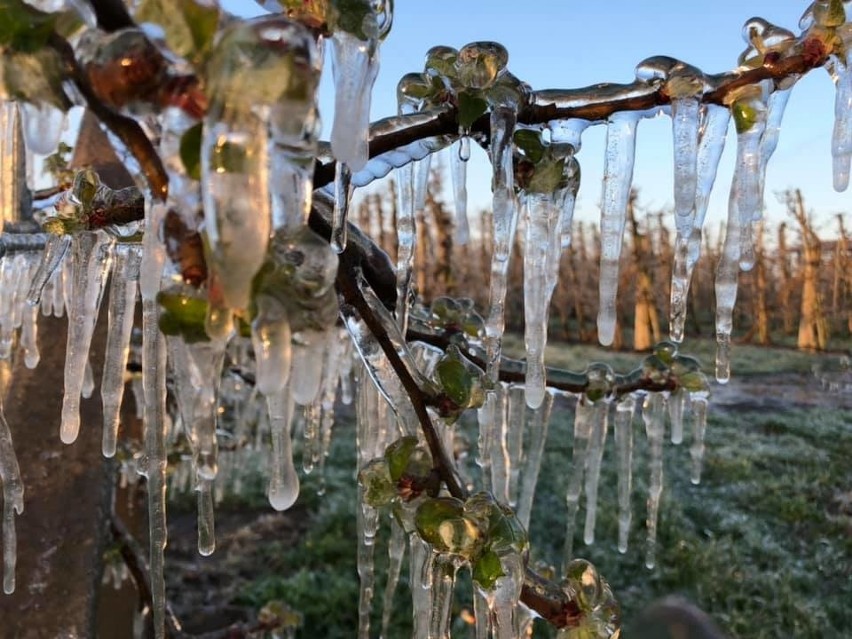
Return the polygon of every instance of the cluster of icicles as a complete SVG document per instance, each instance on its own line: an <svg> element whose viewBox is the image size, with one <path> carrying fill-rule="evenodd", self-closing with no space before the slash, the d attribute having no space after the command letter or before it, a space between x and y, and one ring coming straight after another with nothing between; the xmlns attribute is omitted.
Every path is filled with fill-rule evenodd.
<svg viewBox="0 0 852 639"><path fill-rule="evenodd" d="M61 429L62 442L73 443L80 428L79 403L95 389L87 357L106 281L110 281L107 353L101 389L104 406L104 454L114 455L137 296L142 299L141 398L145 427L144 453L134 462L148 483L154 621L158 636L163 636L166 461L167 444L175 422L181 423L192 461L189 480L198 493L199 549L204 555L214 551L213 506L218 466L217 420L224 393L254 415L254 441L271 440L269 499L274 508L287 509L298 496L298 478L292 458L291 429L296 405L304 406L308 467L321 462L330 434L338 385L350 399L352 360L335 324L296 330L301 318L272 294L251 296L252 282L267 260L298 258L294 285L308 297L320 297L331 289L337 253L346 246L346 213L352 188L400 166L398 306L393 316L366 286L362 292L414 378L423 389L435 389L430 367L441 353L405 343L417 210L424 205L430 153L458 139L451 153L459 242L467 237L465 172L474 133L462 126L459 135L419 142L368 161L367 132L370 90L377 71L377 47L390 24L389 7L377 8L364 39L342 31L332 36L337 100L330 154L337 161L331 247L321 247L305 228L313 197L313 160L326 152L318 141L316 97L322 58L321 46L300 23L280 16L233 22L222 30L206 67L208 108L201 125L200 182L192 178L178 154L183 135L199 122L173 107L145 123L158 142L171 179L168 203L147 200L142 244L123 240L137 230L85 231L49 236L41 257L29 252L7 253L2 262L0 357L10 357L17 338L28 366L37 365L36 311L70 316ZM527 103L559 104L559 92L534 92L507 71L508 53L500 44L479 41L457 50L438 46L429 52L424 72L405 76L400 84L400 112L414 122L452 94L461 110L480 110L490 121L490 158L493 168L493 263L484 339L489 389L478 413L481 481L527 525L553 397L546 384L543 356L549 307L560 251L570 245L571 220L580 178L576 155L589 120L559 120L543 126L518 126L518 113ZM682 341L688 285L699 252L702 224L732 113L737 129L737 162L731 193L725 245L717 276L717 380L728 380L731 321L739 271L753 265L753 227L762 214L764 178L794 77L777 86L770 80L730 93L726 107L701 102L710 84L701 71L674 59L657 57L637 66L637 83L663 89L672 104L649 113L618 113L608 118L602 201L599 336L603 345L613 342L619 263L639 120L662 110L672 117L674 139L676 255L672 287L671 338ZM594 539L597 485L612 403L619 472L619 548L625 550L630 521L632 426L637 396L580 398L576 406L574 454L569 486L566 561L570 558L580 494L586 491L585 541ZM358 378L359 464L361 468L401 435L420 436L414 409L374 336L353 309L342 307L340 317L363 366ZM161 287L185 286L157 238L166 213L175 209L190 229L199 229L199 202L208 246L207 340L190 343L159 331ZM693 415L693 480L699 479L707 399L703 391L644 395L643 415L651 453L647 564L654 565L653 545L662 479L661 451L666 413L671 417L673 442L681 440L686 406ZM498 383L509 258L522 209L525 229L526 384L506 387ZM445 636L455 569L415 536L410 539L416 637ZM0 478L3 484L4 590L14 589L14 513L23 509L23 490L7 424L0 418ZM833 146L835 189L847 188L852 150L852 77L847 60L832 54L827 67L838 88ZM478 593L479 636L511 637L523 622L516 614L522 574L507 570L500 594ZM372 559L379 512L364 504L359 512L360 635L367 636L374 581ZM781 56L800 41L790 32L755 18L746 24L742 69L761 63L767 55ZM841 3L818 0L807 10L800 27L815 38L829 30L846 39L849 29ZM48 154L46 139L62 129L50 107L22 107L29 151ZM14 185L20 170L14 104L3 104L2 181ZM99 56L146 37L140 30L86 38L80 54L100 63ZM405 532L394 523L387 602L391 600L405 544ZM234 337L237 321L254 302L257 310L249 338ZM18 188L2 189L4 219L13 219ZM178 421L167 416L166 394L169 387L177 399ZM516 182L515 166L521 160L533 177ZM232 378L234 370L252 374L254 386ZM270 258L276 236L290 248ZM452 428L442 430L447 450L452 450ZM76 191L69 208L87 204ZM532 440L522 445L525 424Z"/></svg>

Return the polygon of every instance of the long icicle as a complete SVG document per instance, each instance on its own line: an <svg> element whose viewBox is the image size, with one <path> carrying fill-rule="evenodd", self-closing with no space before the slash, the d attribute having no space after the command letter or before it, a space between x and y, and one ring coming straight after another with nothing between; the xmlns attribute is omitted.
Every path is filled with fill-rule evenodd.
<svg viewBox="0 0 852 639"><path fill-rule="evenodd" d="M597 509L597 499L603 453L607 435L609 404L601 400L602 407L595 416L588 449L586 467L585 485L586 503L586 516L584 530L584 544L594 544Z"/></svg>
<svg viewBox="0 0 852 639"><path fill-rule="evenodd" d="M645 562L647 568L652 569L656 562L656 545L659 505L662 492L663 476L663 461L662 457L664 429L664 401L662 393L649 393L646 397L643 408L643 418L649 443L650 455L649 465L650 473L649 490L647 504L647 540Z"/></svg>
<svg viewBox="0 0 852 639"><path fill-rule="evenodd" d="M618 477L618 551L623 553L627 552L629 533L632 517L631 497L632 491L632 475L633 437L632 424L637 400L631 395L627 395L616 404L615 411L614 431Z"/></svg>
<svg viewBox="0 0 852 639"><path fill-rule="evenodd" d="M593 402L583 395L578 400L575 411L573 446L571 472L566 497L568 510L566 526L566 533L563 560L563 568L573 557L573 542L580 497L588 455L589 441L600 411L607 406L602 402Z"/></svg>
<svg viewBox="0 0 852 639"><path fill-rule="evenodd" d="M84 373L104 286L110 265L112 240L102 231L76 233L72 241L73 261L73 300L68 315L69 320L65 367L65 388L63 400L60 436L63 443L70 444L76 440L80 426L80 401L84 379Z"/></svg>
<svg viewBox="0 0 852 639"><path fill-rule="evenodd" d="M384 639L388 638L394 599L400 576L402 564L405 556L406 539L403 527L396 519L392 517L390 537L388 544L388 560L387 579L384 593L381 632L380 636Z"/></svg>
<svg viewBox="0 0 852 639"><path fill-rule="evenodd" d="M0 392L0 483L2 488L3 506L2 522L0 524L2 530L3 562L3 590L5 594L12 594L16 586L15 573L17 554L17 541L14 517L16 513L20 515L24 508L24 487L21 479L18 461L13 448L12 435L3 410L3 396L6 392Z"/></svg>
<svg viewBox="0 0 852 639"><path fill-rule="evenodd" d="M700 256L703 228L710 196L715 180L718 166L725 144L727 131L730 120L730 111L723 106L708 104L703 106L704 112L700 134L697 159L696 189L693 222L685 243L676 243L672 279L672 299L670 319L670 336L673 341L680 343L683 339L686 317L686 302L693 272ZM679 301L675 305L676 297Z"/></svg>
<svg viewBox="0 0 852 639"><path fill-rule="evenodd" d="M533 412L530 422L530 439L526 461L522 475L522 483L518 500L517 511L518 517L524 528L528 530L533 502L547 436L551 412L554 401L554 394L549 391L546 395L545 400L541 406Z"/></svg>
<svg viewBox="0 0 852 639"><path fill-rule="evenodd" d="M125 377L137 295L139 274L142 257L141 246L137 244L121 243L116 246L114 252L114 264L110 287L107 342L101 385L101 393L103 408L103 428L102 451L105 457L113 457L115 453L120 417L119 413L124 392Z"/></svg>
<svg viewBox="0 0 852 639"><path fill-rule="evenodd" d="M690 454L692 463L691 476L691 482L694 484L700 484L702 464L705 447L704 443L706 431L708 399L707 393L703 392L699 393L690 393L693 421L693 428L692 432L693 440L690 449Z"/></svg>
<svg viewBox="0 0 852 639"><path fill-rule="evenodd" d="M455 223L455 231L454 240L457 245L465 245L469 240L470 234L468 217L467 165L470 155L470 138L463 135L459 140L457 145L453 145L449 150L454 199Z"/></svg>
<svg viewBox="0 0 852 639"><path fill-rule="evenodd" d="M631 188L635 154L636 132L639 116L634 113L617 113L610 118L607 128L606 147L601 210L601 260L599 284L598 340L603 345L610 345L614 341L616 325L616 302L619 266L628 201Z"/></svg>
<svg viewBox="0 0 852 639"><path fill-rule="evenodd" d="M291 507L298 497L299 491L299 480L294 466L291 439L291 425L294 409L293 399L287 387L278 393L267 397L272 444L272 460L269 483L268 496L269 502L275 510L282 511Z"/></svg>

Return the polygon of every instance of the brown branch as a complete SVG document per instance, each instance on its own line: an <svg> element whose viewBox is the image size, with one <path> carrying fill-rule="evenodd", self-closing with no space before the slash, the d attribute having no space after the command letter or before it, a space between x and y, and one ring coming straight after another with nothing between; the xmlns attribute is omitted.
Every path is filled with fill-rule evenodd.
<svg viewBox="0 0 852 639"><path fill-rule="evenodd" d="M659 392L677 390L677 381L670 378L664 383L659 383L644 377L629 374L616 376L614 396L618 398L636 391ZM554 368L547 367L546 386L561 391L576 394L584 393L588 387L588 383L583 373L576 373ZM502 357L498 377L500 381L508 383L525 383L525 362ZM449 337L420 331L408 330L406 340L423 342L445 350L454 343ZM485 360L466 349L459 349L460 353L473 364L484 371L487 366Z"/></svg>
<svg viewBox="0 0 852 639"><path fill-rule="evenodd" d="M137 160L147 180L152 196L160 200L165 200L168 190L168 177L160 157L153 145L137 122L112 110L103 104L94 92L78 63L73 50L66 40L54 33L48 40L48 45L58 53L65 67L65 71L85 100L87 106L99 120L122 141Z"/></svg>
<svg viewBox="0 0 852 639"><path fill-rule="evenodd" d="M357 283L358 270L355 253L348 248L341 254L336 283L338 292L348 304L358 313L380 345L407 394L417 416L432 457L435 469L453 496L464 500L467 496L467 491L455 471L454 465L443 445L427 410L428 399L411 374L395 348L385 328L364 297Z"/></svg>

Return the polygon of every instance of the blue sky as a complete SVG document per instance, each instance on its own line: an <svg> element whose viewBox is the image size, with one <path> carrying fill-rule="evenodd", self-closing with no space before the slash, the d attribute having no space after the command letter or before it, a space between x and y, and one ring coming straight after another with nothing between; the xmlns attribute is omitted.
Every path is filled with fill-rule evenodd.
<svg viewBox="0 0 852 639"><path fill-rule="evenodd" d="M651 55L671 55L711 73L732 69L745 45L741 34L743 22L756 15L798 33L797 23L808 1L718 0L709 3L679 0L584 2L577 0L529 0L523 3L507 0L396 0L393 29L382 47L380 73L373 92L372 119L395 114L395 83L406 72L422 70L424 54L432 45L443 44L458 48L474 40L496 40L508 47L510 71L536 89L581 87L598 82L630 82L637 63ZM851 192L835 193L831 186L830 136L833 123L834 88L827 73L817 69L798 83L788 104L778 148L769 165L766 189L767 217L774 222L787 217L774 193L789 187L800 187L821 228L830 230L834 214L848 210ZM669 208L672 202L671 124L667 116L644 121L639 125L634 183L640 190L640 203L652 209ZM580 157L583 173L577 213L583 219L597 219L605 126L595 126L585 132ZM736 143L731 129L708 213L708 227L715 228L725 217ZM480 149L474 151L469 172L471 211L489 205L490 170ZM327 138L333 110L331 74L327 67L320 101ZM234 0L222 4L241 13L262 13L252 1Z"/></svg>

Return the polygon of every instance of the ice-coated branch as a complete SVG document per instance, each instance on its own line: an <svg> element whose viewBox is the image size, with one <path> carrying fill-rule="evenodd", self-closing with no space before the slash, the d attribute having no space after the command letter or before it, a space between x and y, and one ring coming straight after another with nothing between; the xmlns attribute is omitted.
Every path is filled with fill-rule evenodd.
<svg viewBox="0 0 852 639"><path fill-rule="evenodd" d="M663 382L643 376L629 374L624 376L616 375L614 396L621 397L639 391L653 392L674 391L678 386L676 380L669 378ZM550 367L546 368L546 387L564 392L578 394L584 393L589 387L589 381L585 374ZM499 369L499 381L506 383L524 384L526 367L523 361L502 357ZM406 334L408 341L419 341L445 350L454 342L447 336L410 330ZM485 371L486 362L484 356L477 355L466 349L460 349L461 354L473 364Z"/></svg>

